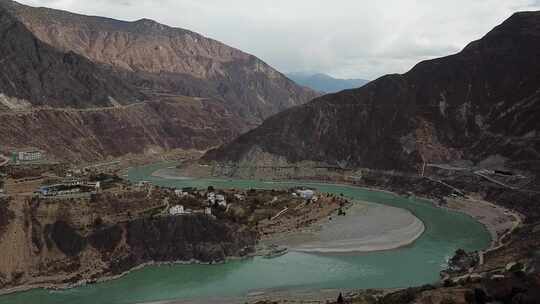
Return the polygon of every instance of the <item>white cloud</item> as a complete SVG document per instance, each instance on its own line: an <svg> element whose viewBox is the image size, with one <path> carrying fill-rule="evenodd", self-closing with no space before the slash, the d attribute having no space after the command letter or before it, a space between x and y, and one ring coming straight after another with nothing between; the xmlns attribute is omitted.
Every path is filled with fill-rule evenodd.
<svg viewBox="0 0 540 304"><path fill-rule="evenodd" d="M87 14L104 16L128 20L133 20L145 17L170 25L186 28L216 39L258 56L281 71L312 71L323 72L340 77L363 77L372 79L387 73L403 73L419 61L457 52L469 42L479 38L518 10L540 10L540 3L536 0L382 0L376 1L354 0L230 0L64 0L21 0L25 4L47 6Z"/></svg>

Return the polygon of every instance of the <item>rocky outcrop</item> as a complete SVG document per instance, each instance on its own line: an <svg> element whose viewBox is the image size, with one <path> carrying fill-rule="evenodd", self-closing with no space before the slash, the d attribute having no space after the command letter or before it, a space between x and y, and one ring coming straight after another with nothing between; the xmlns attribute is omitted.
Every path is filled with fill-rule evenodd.
<svg viewBox="0 0 540 304"><path fill-rule="evenodd" d="M113 252L117 248L118 244L122 241L123 237L123 230L120 226L116 225L111 227L99 228L92 233L88 236L88 241L91 246L99 251L103 254L109 254Z"/></svg>
<svg viewBox="0 0 540 304"><path fill-rule="evenodd" d="M87 244L85 239L72 227L64 221L56 221L50 228L45 230L50 233L44 238L50 238L61 252L67 256L72 257L79 255L81 251L85 248Z"/></svg>
<svg viewBox="0 0 540 304"><path fill-rule="evenodd" d="M423 163L436 163L467 159L475 163L497 154L504 157L508 166L540 170L537 163L540 158L539 137L540 128L535 118L540 115L538 93L540 89L540 12L516 13L481 39L470 44L457 54L420 63L406 74L385 76L357 89L324 96L305 105L282 112L266 120L263 125L205 156L205 160L232 163L238 166L256 166L261 159L269 159L271 155L281 163L293 164L303 161L313 161L322 165L344 168L366 168L420 172Z"/></svg>
<svg viewBox="0 0 540 304"><path fill-rule="evenodd" d="M151 219L140 219L129 223L126 227L126 242L130 248L130 254L138 261L143 262L154 261L158 262L175 261L189 261L193 260L205 262L222 261L229 256L241 256L244 249L254 244L255 240L254 235L247 231L243 231L237 226L218 221L206 216L188 216L186 217L171 217Z"/></svg>
<svg viewBox="0 0 540 304"><path fill-rule="evenodd" d="M5 239L0 243L5 260L0 264L0 288L9 288L23 285L35 287L44 286L66 286L82 282L90 282L120 275L136 267L150 263L196 262L208 263L221 262L231 257L242 257L251 252L256 242L257 233L239 224L201 214L178 216L161 216L153 217L138 215L137 210L144 210L152 206L151 199L140 193L131 194L140 197L141 201L125 197L118 201L107 201L105 197L97 198L93 201L77 200L42 201L36 198L28 202L29 206L16 206L19 217L15 220L4 221L4 217L0 216L0 239L4 230L9 230L9 242ZM132 206L133 215L124 217L125 210L118 206ZM105 221L100 219L107 214L110 216ZM6 211L4 205L0 205L1 211ZM10 217L14 214L6 212Z"/></svg>

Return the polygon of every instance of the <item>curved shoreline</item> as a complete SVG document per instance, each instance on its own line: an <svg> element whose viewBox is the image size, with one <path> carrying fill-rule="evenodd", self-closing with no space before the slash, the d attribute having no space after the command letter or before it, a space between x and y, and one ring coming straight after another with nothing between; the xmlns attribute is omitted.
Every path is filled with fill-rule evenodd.
<svg viewBox="0 0 540 304"><path fill-rule="evenodd" d="M28 291L37 289L56 290L62 290L80 287L85 285L105 282L121 278L130 273L139 270L148 266L157 265L180 264L197 264L197 261L181 261L177 262L165 262L161 263L151 262L146 263L136 266L129 270L119 275L104 277L93 281L83 280L79 282L71 284L57 284L51 283L39 284L15 287L10 289L0 290L0 295L4 295ZM296 180L287 180L285 181L275 181L275 183L300 183L302 182L310 184L333 185L350 188L362 189L370 191L382 192L398 196L396 193L382 189L363 187L346 183L341 183L322 181ZM192 178L173 178L163 177L163 174L156 173L159 169L151 173L151 176L166 179L188 180ZM443 207L443 209L460 212L468 215L475 219L484 225L484 227L488 227L488 225L483 223L474 216L465 211ZM389 249L395 249L412 244L416 239L422 235L425 230L425 225L424 228L417 238L405 244ZM427 201L438 207L442 207L428 198L417 197ZM224 261L233 260L240 258L231 258ZM494 205L497 207L503 209L505 208ZM377 205L381 203L373 203Z"/></svg>
<svg viewBox="0 0 540 304"><path fill-rule="evenodd" d="M162 168L155 171L151 173L151 177L156 177L164 179L177 180L190 180L193 178L175 175L171 172L170 174L168 171L173 171L175 167L168 167L166 168Z"/></svg>
<svg viewBox="0 0 540 304"><path fill-rule="evenodd" d="M388 206L376 203L358 201L353 203L344 211L348 214L344 216L332 215L333 221L325 219L313 224L306 229L275 235L263 241L265 243L273 243L288 247L290 251L321 254L350 254L383 251L396 249L410 245L423 235L426 229L423 221L406 209Z"/></svg>
<svg viewBox="0 0 540 304"><path fill-rule="evenodd" d="M473 201L492 209L496 209L499 217L506 215L511 215L514 219L512 227L502 235L499 235L503 229L500 225L492 221L494 215L486 216L482 210L470 208L466 206L460 207L455 207L444 206L437 203L431 198L422 196L415 195L414 197L431 203L435 207L464 214L472 218L481 224L490 235L490 246L481 252L485 253L498 249L503 246L502 241L505 237L514 231L523 222L524 216L516 212L493 203L478 199L461 199L462 202ZM352 184L345 181L339 182L324 180L289 179L287 180L269 180L265 183L299 183L329 185L361 189L394 195L399 197L400 195L394 192L380 188L361 186ZM168 174L163 174L159 172L162 169L156 169L151 175L154 177L166 179L170 178ZM181 177L189 181L190 177Z"/></svg>
<svg viewBox="0 0 540 304"><path fill-rule="evenodd" d="M419 220L421 224L414 234L409 238L401 240L403 241L394 242L391 244L376 244L377 240L375 240L370 245L370 241L362 240L352 240L355 248L349 249L341 249L336 247L328 249L323 248L303 249L298 249L294 248L290 250L295 251L309 253L319 253L323 254L342 253L358 253L375 252L391 250L398 249L411 245L424 234L425 230L425 226ZM356 243L363 243L363 245L359 245Z"/></svg>
<svg viewBox="0 0 540 304"><path fill-rule="evenodd" d="M132 268L120 274L109 276L105 276L95 280L89 280L85 279L74 283L38 283L29 285L25 285L2 290L0 290L0 296L4 296L17 293L26 292L38 289L42 289L50 291L59 291L82 287L88 285L103 283L123 278L133 272L152 266L161 266L184 265L206 265L221 264L229 262L251 258L251 254L244 257L226 257L224 261L208 262L202 262L198 260L182 261L158 262L152 261L143 263Z"/></svg>

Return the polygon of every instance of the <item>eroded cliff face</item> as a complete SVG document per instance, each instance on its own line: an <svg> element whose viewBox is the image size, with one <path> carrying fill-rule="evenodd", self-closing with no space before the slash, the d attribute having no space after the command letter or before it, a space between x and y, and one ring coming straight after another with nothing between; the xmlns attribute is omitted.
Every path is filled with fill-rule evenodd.
<svg viewBox="0 0 540 304"><path fill-rule="evenodd" d="M236 224L212 218L202 214L189 216L137 217L116 222L111 222L112 218L126 216L118 210L111 219L102 210L113 210L117 204L132 206L133 211L148 206L147 201L140 206L133 207L133 201L83 203L79 201L59 201L55 202L34 200L22 206L10 205L17 216L7 224L4 233L0 234L3 259L0 263L0 288L5 289L21 286L37 287L42 286L67 286L83 282L93 282L100 279L117 276L145 263L162 262L202 262L207 263L224 261L227 257L239 257L249 253L256 240L256 234Z"/></svg>
<svg viewBox="0 0 540 304"><path fill-rule="evenodd" d="M439 163L465 159L477 162L495 154L503 156L510 167L537 167L540 149L538 145L540 126L535 118L540 116L538 93L540 86L540 12L516 13L480 40L472 43L458 54L420 63L405 75L387 75L361 88L321 97L305 105L282 112L266 120L263 125L219 149L210 152L205 156L205 161L216 161L234 166L257 166L257 160L268 159L267 154L275 155L279 167L285 159L291 166L304 160L342 168L369 168L420 172L423 163Z"/></svg>

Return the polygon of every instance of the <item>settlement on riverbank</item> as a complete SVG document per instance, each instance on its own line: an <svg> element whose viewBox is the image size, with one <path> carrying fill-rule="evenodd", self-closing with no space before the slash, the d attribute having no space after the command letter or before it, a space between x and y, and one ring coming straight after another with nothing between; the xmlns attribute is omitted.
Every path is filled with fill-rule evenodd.
<svg viewBox="0 0 540 304"><path fill-rule="evenodd" d="M442 205L434 202L435 206L466 214L470 216L485 226L492 238L490 248L485 250L488 251L498 248L502 245L503 239L522 223L523 216L515 212L475 197L453 197L446 200L448 204ZM312 227L319 227L315 229L304 229L293 233L277 234L272 237L272 241L278 244L292 246L301 243L313 242L320 238L320 231L314 231L318 229L321 230L323 222L318 222ZM385 246L380 244L371 248L364 248L360 251L372 249L379 250L391 249L401 247L411 243L422 234L424 230L420 228L420 223L416 222L407 227L402 227L401 231L392 231L394 238L393 242L388 239L386 243L393 243L398 247L390 246ZM196 170L192 167L187 171L173 167L157 170L152 173L152 176L167 179L187 179L183 175L188 172L195 173L204 169ZM367 244L371 234L371 241L377 242L376 237L370 232L361 232L357 237L353 237L356 243L363 241ZM357 186L357 187L371 191L393 193L379 188ZM342 180L341 183L348 184L347 181ZM364 237L368 237L362 241L358 239ZM400 233L401 235L401 240L397 240ZM335 241L335 238L329 237L330 240ZM417 234L416 237L410 237Z"/></svg>
<svg viewBox="0 0 540 304"><path fill-rule="evenodd" d="M274 244L286 247L293 251L317 253L346 253L380 251L394 249L412 244L425 230L425 224L410 212L404 209L366 202L356 202L348 205L345 212L337 212L338 205L326 204L317 208L306 207L312 211L305 217L310 217L310 225L289 225L288 221L281 222L280 226L290 226L290 229L283 229L262 236L263 244ZM181 175L181 171L173 167L153 171L151 176L174 180L190 179ZM298 223L298 218L290 220Z"/></svg>

